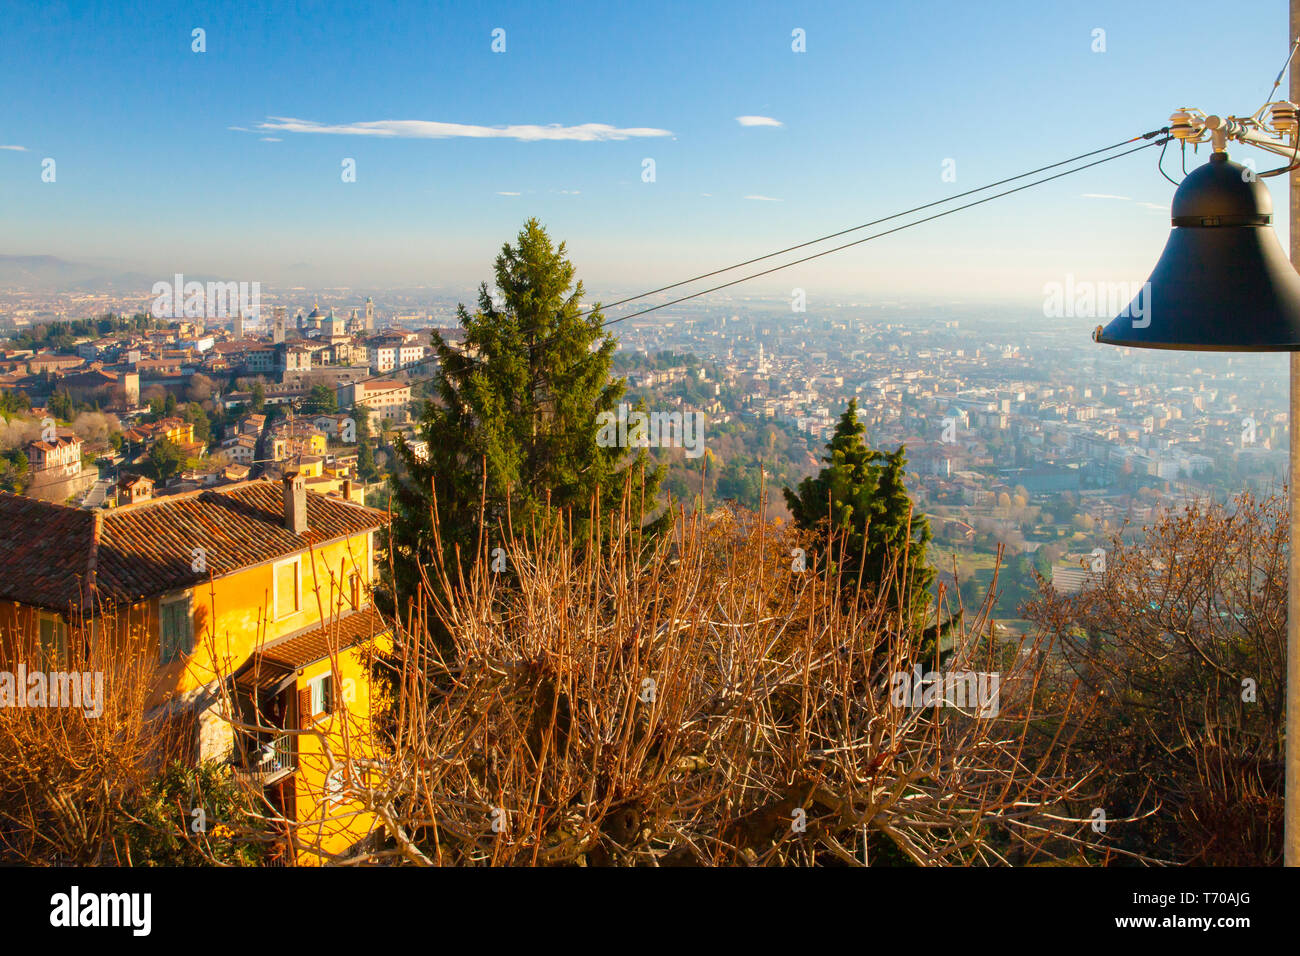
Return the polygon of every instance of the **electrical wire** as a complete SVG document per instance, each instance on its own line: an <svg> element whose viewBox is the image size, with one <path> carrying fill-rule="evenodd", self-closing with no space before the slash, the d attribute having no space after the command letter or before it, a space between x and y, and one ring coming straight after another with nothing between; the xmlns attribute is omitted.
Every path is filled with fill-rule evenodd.
<svg viewBox="0 0 1300 956"><path fill-rule="evenodd" d="M1290 172L1297 168L1297 160L1300 159L1300 130L1297 130L1292 133L1294 143L1293 148L1293 154L1289 163L1285 166L1263 172L1258 174L1257 178L1268 178Z"/></svg>
<svg viewBox="0 0 1300 956"><path fill-rule="evenodd" d="M828 249L619 317L601 322L603 328L789 268L879 238L1052 181L1137 152L1155 145L1167 146L1169 127L1164 127L1054 163L884 217L705 273L607 304L599 304L574 316L580 318L756 263L925 210L1011 182L1112 150L1144 139L1149 141L1143 145L998 193ZM382 373L340 384L357 385L384 379L429 364L436 356L429 357ZM428 380L432 375L416 379L408 379L405 384Z"/></svg>
<svg viewBox="0 0 1300 956"><path fill-rule="evenodd" d="M1164 172L1163 167L1163 161L1167 147L1168 140L1167 138L1162 146L1157 165L1158 171L1173 185L1178 186L1179 184L1172 179L1169 175Z"/></svg>
<svg viewBox="0 0 1300 956"><path fill-rule="evenodd" d="M1300 44L1300 36L1297 36L1291 46L1289 53L1276 78L1272 88L1264 103L1256 113L1256 117L1272 100L1273 96L1276 92Z"/></svg>
<svg viewBox="0 0 1300 956"><path fill-rule="evenodd" d="M1142 139L1151 139L1169 131L1168 126L1091 151L925 204L791 246L632 296L609 303L600 303L574 317L580 318L602 310L606 310L730 271L750 265L915 213L1046 171L1121 147Z"/></svg>
<svg viewBox="0 0 1300 956"><path fill-rule="evenodd" d="M1163 145L1171 136L1105 158L968 203L847 243L703 290L623 316L603 322L602 328L744 282L752 280L839 251L974 207L1072 174L1097 165L1127 156L1155 145Z"/></svg>

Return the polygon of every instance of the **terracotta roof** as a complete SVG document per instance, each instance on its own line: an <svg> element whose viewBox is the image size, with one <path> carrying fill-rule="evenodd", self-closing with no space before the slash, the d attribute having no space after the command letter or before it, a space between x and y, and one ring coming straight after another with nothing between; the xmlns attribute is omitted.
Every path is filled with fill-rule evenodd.
<svg viewBox="0 0 1300 956"><path fill-rule="evenodd" d="M379 528L386 519L385 513L340 499L307 492L308 531L299 537L283 524L283 485L259 480L138 503L101 514L0 492L0 599L65 611L72 606L89 605L90 589L96 590L98 603L129 603L224 575L336 539ZM207 571L191 571L194 548L204 548Z"/></svg>
<svg viewBox="0 0 1300 956"><path fill-rule="evenodd" d="M31 442L28 447L39 449L46 452L82 444L82 439L78 437L66 438L62 436L57 436L53 442L39 440Z"/></svg>
<svg viewBox="0 0 1300 956"><path fill-rule="evenodd" d="M80 604L90 592L90 557L93 552L98 514L7 493L0 494L0 597L28 604L61 609Z"/></svg>
<svg viewBox="0 0 1300 956"><path fill-rule="evenodd" d="M234 679L243 686L263 690L274 688L298 669L328 657L332 647L340 651L373 637L388 633L390 628L372 607L352 613L321 626L312 627L269 643L256 650L234 674Z"/></svg>
<svg viewBox="0 0 1300 956"><path fill-rule="evenodd" d="M258 652L263 658L287 667L298 668L325 658L329 655L332 646L342 649L386 632L388 628L375 609L371 607L353 613L322 626L280 639L265 646Z"/></svg>
<svg viewBox="0 0 1300 956"><path fill-rule="evenodd" d="M83 373L74 373L61 379L60 385L74 387L84 387L96 383L116 383L119 378L118 373L98 368L93 368Z"/></svg>

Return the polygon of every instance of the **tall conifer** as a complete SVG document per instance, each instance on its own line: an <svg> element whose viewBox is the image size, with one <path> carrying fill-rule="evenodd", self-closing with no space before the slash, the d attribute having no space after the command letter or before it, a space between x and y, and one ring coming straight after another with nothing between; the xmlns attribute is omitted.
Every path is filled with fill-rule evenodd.
<svg viewBox="0 0 1300 956"><path fill-rule="evenodd" d="M629 459L627 449L597 445L597 414L615 410L627 385L609 374L617 340L605 331L599 310L583 315L583 287L561 241L557 248L536 219L528 219L513 245L506 244L495 261L495 299L485 282L480 286L478 308L471 314L462 303L457 312L464 340L452 346L436 330L431 334L439 365L432 381L434 399L424 403L417 434L428 443L427 458L417 458L403 442L397 448L402 467L389 479L394 501L395 591L400 605L418 591L419 569L433 546L430 512L435 496L445 557L453 577L457 546L463 566L474 560L481 525L488 552L501 542L501 528L508 518L517 535L566 513L578 541L585 540L592 499L598 495L603 512L620 506L628 477L634 506L652 511L663 470L649 467L644 450Z"/></svg>

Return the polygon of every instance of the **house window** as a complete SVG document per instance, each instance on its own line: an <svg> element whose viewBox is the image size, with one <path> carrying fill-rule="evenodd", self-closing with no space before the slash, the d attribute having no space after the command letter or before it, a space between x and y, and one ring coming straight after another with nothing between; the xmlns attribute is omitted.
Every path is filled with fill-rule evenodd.
<svg viewBox="0 0 1300 956"><path fill-rule="evenodd" d="M179 598L161 601L159 610L160 630L161 663L165 665L192 653L193 649L193 633L190 600L187 595Z"/></svg>
<svg viewBox="0 0 1300 956"><path fill-rule="evenodd" d="M274 603L276 619L279 620L290 616L301 610L301 561L297 557L274 566Z"/></svg>
<svg viewBox="0 0 1300 956"><path fill-rule="evenodd" d="M360 575L355 572L351 572L348 579L349 587L349 596L351 607L355 610L359 610L362 605L362 592Z"/></svg>
<svg viewBox="0 0 1300 956"><path fill-rule="evenodd" d="M43 667L56 667L67 658L67 625L58 615L42 613L38 617L40 646L39 652Z"/></svg>
<svg viewBox="0 0 1300 956"><path fill-rule="evenodd" d="M319 714L332 712L334 701L333 677L330 672L312 680L309 684L311 696L311 712L313 717Z"/></svg>

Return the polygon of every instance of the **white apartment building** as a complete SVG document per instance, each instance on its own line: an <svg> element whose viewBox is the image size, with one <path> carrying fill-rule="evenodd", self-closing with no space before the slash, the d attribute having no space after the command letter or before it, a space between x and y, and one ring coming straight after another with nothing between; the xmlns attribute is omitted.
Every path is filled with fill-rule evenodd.
<svg viewBox="0 0 1300 956"><path fill-rule="evenodd" d="M367 362L374 373L381 374L414 364L425 357L426 347L397 336L383 336L369 340L366 344L366 352Z"/></svg>
<svg viewBox="0 0 1300 956"><path fill-rule="evenodd" d="M32 472L59 474L68 477L75 477L81 473L81 453L82 439L75 436L57 436L50 440L41 440L29 443L26 450L26 455Z"/></svg>
<svg viewBox="0 0 1300 956"><path fill-rule="evenodd" d="M370 422L373 431L385 417L400 423L407 420L407 408L411 400L411 388L409 384L390 380L377 380L342 385L339 389L340 406L349 409L356 405L371 409Z"/></svg>

